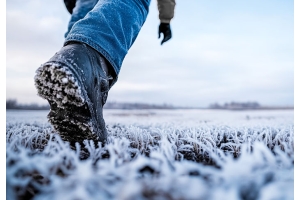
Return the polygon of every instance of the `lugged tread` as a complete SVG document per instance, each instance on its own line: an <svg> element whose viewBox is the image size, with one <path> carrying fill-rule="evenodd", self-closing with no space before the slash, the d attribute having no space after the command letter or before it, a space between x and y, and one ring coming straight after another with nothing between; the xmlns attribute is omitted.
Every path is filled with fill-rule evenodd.
<svg viewBox="0 0 300 200"><path fill-rule="evenodd" d="M91 119L91 115L87 103L83 94L84 87L81 87L79 82L71 71L66 67L54 63L52 64L47 63L37 69L35 79L35 85L40 96L49 102L51 109L47 117L49 121L53 126L56 131L58 131L62 139L70 142L71 145L75 145L76 142L82 143L84 139L97 141L98 139L97 135L93 133L93 125Z"/></svg>

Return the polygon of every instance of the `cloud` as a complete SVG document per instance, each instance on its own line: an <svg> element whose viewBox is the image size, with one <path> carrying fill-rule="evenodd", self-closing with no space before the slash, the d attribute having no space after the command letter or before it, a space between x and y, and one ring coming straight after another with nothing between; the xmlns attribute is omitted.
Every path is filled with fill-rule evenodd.
<svg viewBox="0 0 300 200"><path fill-rule="evenodd" d="M204 106L217 101L246 100L255 100L267 104L293 104L293 46L293 7L289 3L266 1L237 2L229 4L219 1L217 5L211 2L192 1L178 2L176 8L175 17L171 23L173 38L162 46L158 37L158 14L155 0L151 4L148 17L135 42L125 58L118 80L110 92L109 100L114 101L160 103L169 103L179 105ZM40 97L35 96L35 89L31 82L34 72L39 65L49 59L62 45L69 17L63 3L49 0L38 0L20 1L12 0L7 3L7 96L16 97L22 101L40 101ZM19 79L27 83L20 86L16 84ZM28 95L24 98L25 90Z"/></svg>
<svg viewBox="0 0 300 200"><path fill-rule="evenodd" d="M67 22L62 5L57 6L62 9L60 15L55 15L57 8L52 7L57 4L50 1L47 10L44 3L38 0L22 1L13 1L7 2L6 23L6 72L6 92L7 98L17 98L20 102L29 103L33 102L44 103L46 102L36 95L36 91L33 80L35 74L35 70L43 63L49 59L57 51L62 47L64 37L63 37ZM44 10L42 15L39 9ZM52 13L50 12L52 8Z"/></svg>

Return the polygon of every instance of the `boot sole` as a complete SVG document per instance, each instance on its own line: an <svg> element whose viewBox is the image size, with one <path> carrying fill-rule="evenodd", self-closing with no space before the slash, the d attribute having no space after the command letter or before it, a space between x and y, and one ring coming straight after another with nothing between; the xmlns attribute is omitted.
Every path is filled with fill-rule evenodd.
<svg viewBox="0 0 300 200"><path fill-rule="evenodd" d="M37 69L35 79L35 85L38 91L38 95L45 99L49 102L51 108L47 117L49 121L60 135L63 140L69 141L72 146L77 142L81 143L85 140L92 140L97 141L98 137L93 132L93 126L90 113L87 102L84 95L85 90L69 68L55 63L43 65Z"/></svg>

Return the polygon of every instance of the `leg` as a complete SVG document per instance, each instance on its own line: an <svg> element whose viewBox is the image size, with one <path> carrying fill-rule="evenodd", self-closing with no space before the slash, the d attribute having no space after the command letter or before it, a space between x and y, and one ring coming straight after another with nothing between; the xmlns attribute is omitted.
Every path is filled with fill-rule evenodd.
<svg viewBox="0 0 300 200"><path fill-rule="evenodd" d="M65 45L70 41L76 41L85 43L93 48L103 55L110 63L113 67L117 76L120 71L123 60L128 51L134 42L138 34L146 19L148 12L150 0L99 0L92 10L81 20L77 21L73 26L66 38Z"/></svg>
<svg viewBox="0 0 300 200"><path fill-rule="evenodd" d="M88 12L92 10L98 1L99 0L76 0L76 3L74 8L72 11L71 19L70 20L68 25L68 29L65 35L66 38L68 34L75 23L80 20L84 18Z"/></svg>
<svg viewBox="0 0 300 200"><path fill-rule="evenodd" d="M47 62L37 69L35 77L35 84L39 95L43 98L47 99L51 107L48 117L49 121L62 137L73 145L77 142L81 142L86 139L91 139L97 141L106 142L107 134L103 117L103 109L109 90L116 81L124 58L130 48L135 40L146 18L148 12L149 0L99 0L93 9L73 24L66 38L64 47L58 52ZM76 8L73 14L77 13L76 9L81 10L80 8Z"/></svg>

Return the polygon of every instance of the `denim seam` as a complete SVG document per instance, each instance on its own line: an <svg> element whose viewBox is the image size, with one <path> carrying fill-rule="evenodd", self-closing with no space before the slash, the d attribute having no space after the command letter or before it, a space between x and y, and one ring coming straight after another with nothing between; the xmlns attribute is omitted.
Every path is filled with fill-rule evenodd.
<svg viewBox="0 0 300 200"><path fill-rule="evenodd" d="M73 41L75 41L82 42L90 46L96 50L101 54L110 62L114 69L118 77L119 72L118 68L115 64L115 63L111 57L102 47L95 43L90 39L82 36L81 35L71 34L73 35L68 35L64 43L65 46L68 42Z"/></svg>

